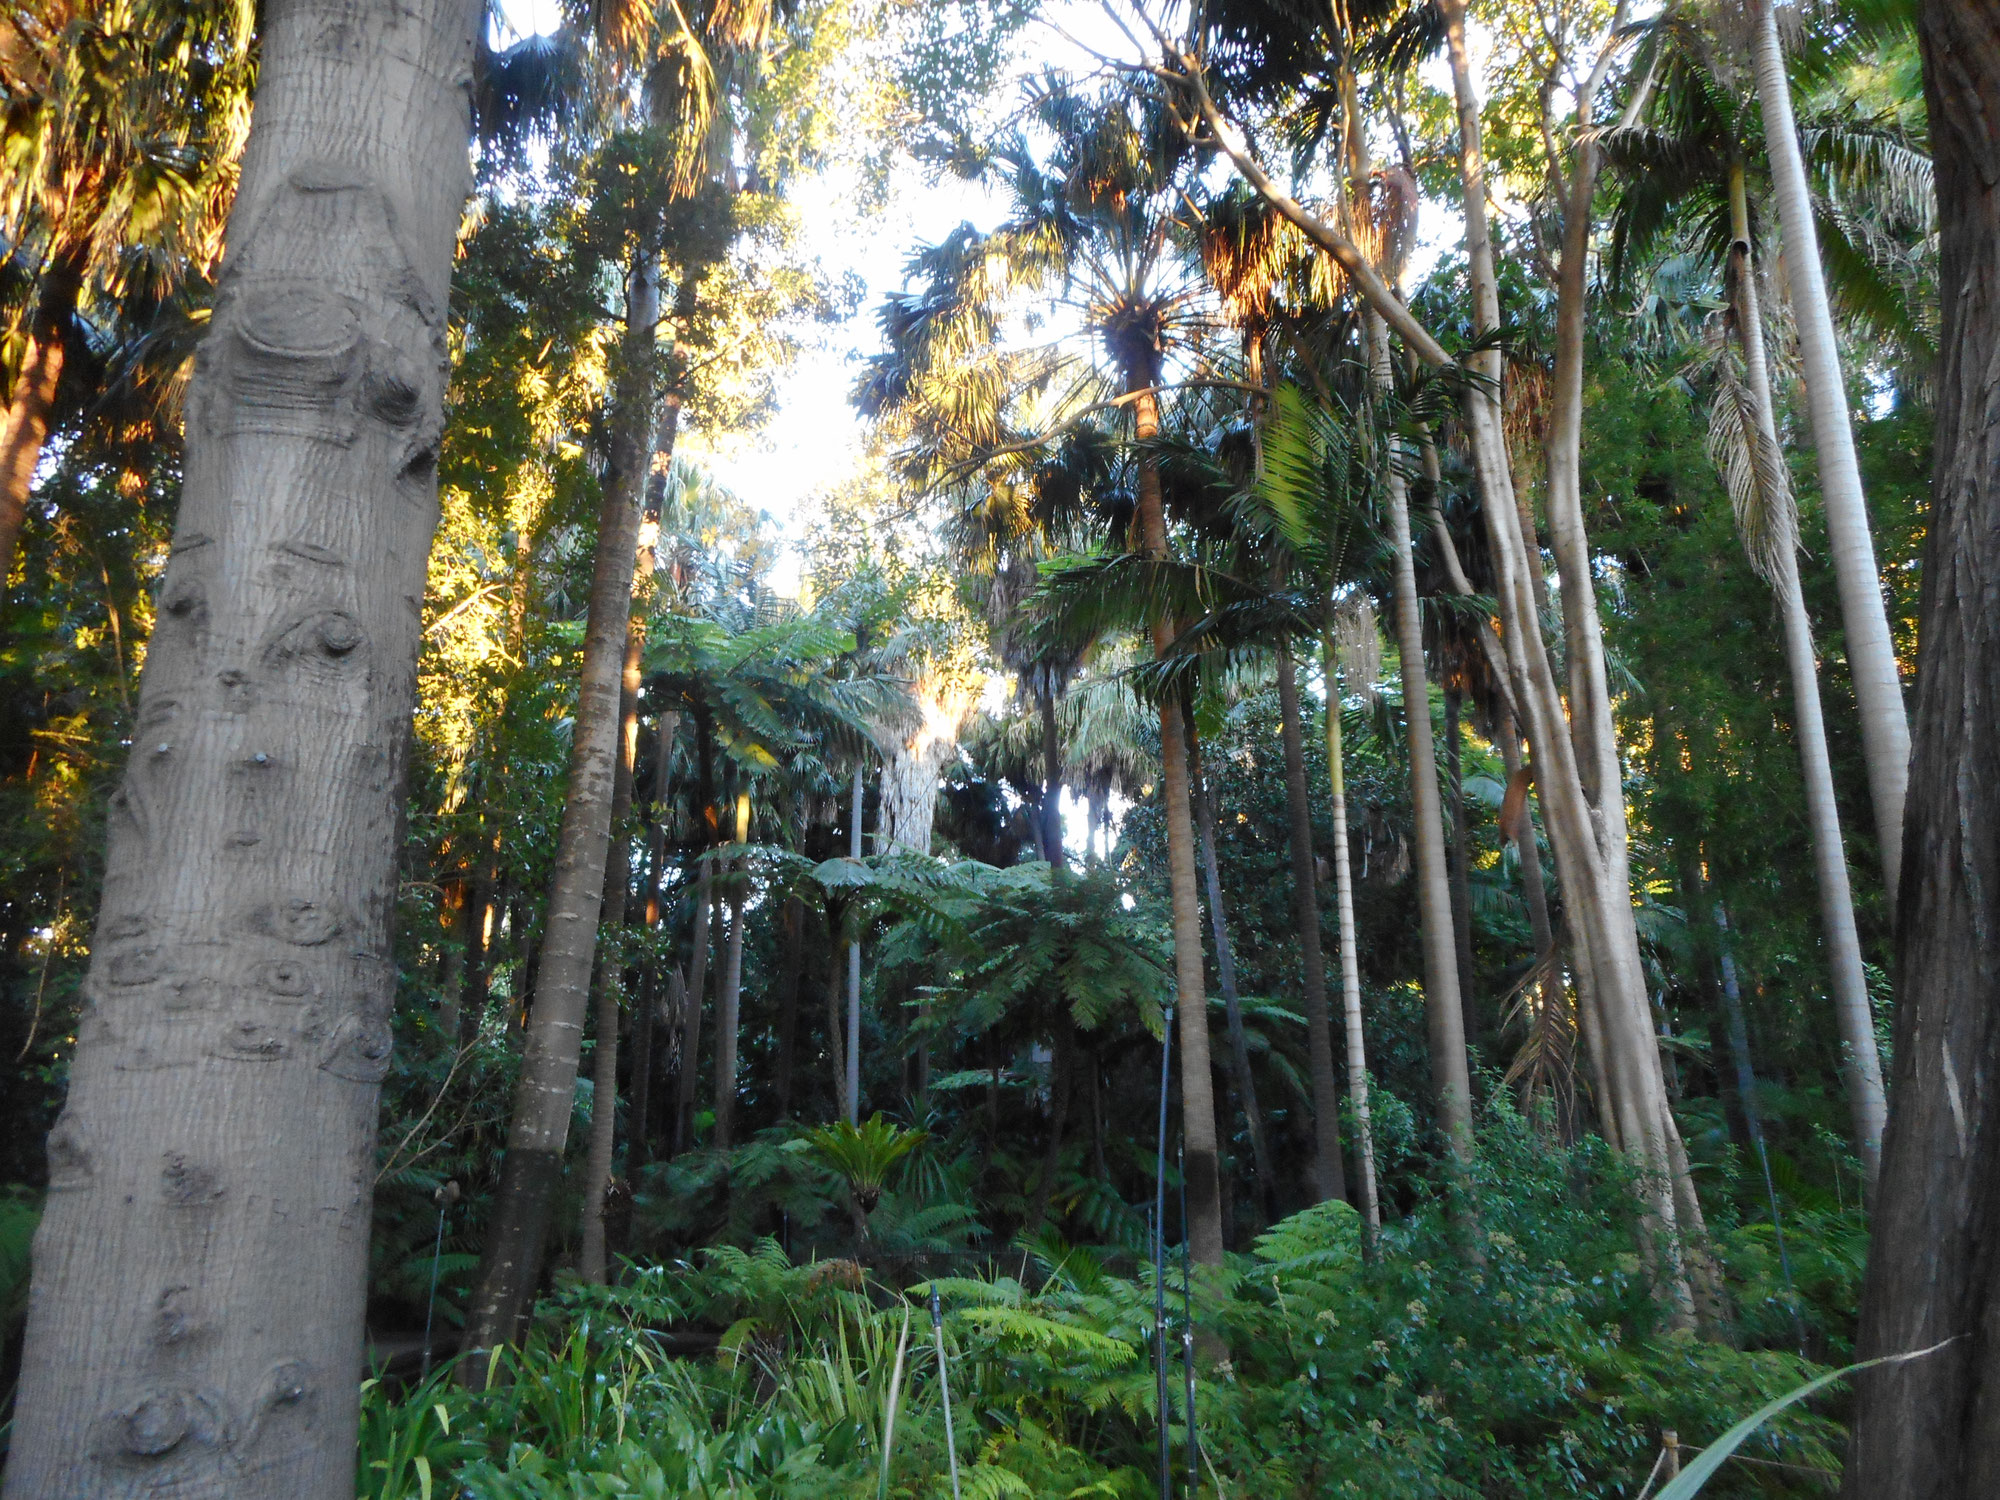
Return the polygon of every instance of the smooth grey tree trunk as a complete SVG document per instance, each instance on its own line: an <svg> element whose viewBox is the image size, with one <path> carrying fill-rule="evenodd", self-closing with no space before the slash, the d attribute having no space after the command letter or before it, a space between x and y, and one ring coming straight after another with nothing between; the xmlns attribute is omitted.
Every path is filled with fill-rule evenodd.
<svg viewBox="0 0 2000 1500"><path fill-rule="evenodd" d="M1798 570L1796 515L1776 431L1749 233L1747 203L1739 169L1731 184L1738 336L1744 353L1746 380L1754 415L1754 430L1744 435L1748 451L1765 455L1750 461L1765 511L1764 524L1774 541L1767 548L1749 544L1753 566L1770 581L1782 616L1786 659L1793 688L1795 725L1822 920L1831 995L1843 1047L1843 1066L1856 1148L1871 1199L1879 1176L1881 1139L1888 1112L1879 1052L1860 945L1817 677L1818 661ZM1776 493L1763 493L1765 475L1777 480Z"/></svg>
<svg viewBox="0 0 2000 1500"><path fill-rule="evenodd" d="M638 529L652 434L659 294L657 251L635 245L626 280L626 327L621 346L614 410L613 453L600 511L565 802L530 1020L480 1281L468 1314L465 1346L476 1355L463 1366L475 1384L487 1366L476 1354L513 1340L533 1301L573 1113L582 1035L594 971L617 771L620 707Z"/></svg>
<svg viewBox="0 0 2000 1500"><path fill-rule="evenodd" d="M739 856L733 863L733 876L727 894L728 928L717 1010L714 1145L725 1151L733 1145L737 1083L746 886L749 876L748 856ZM740 845L748 842L751 806L748 790L739 790L735 805L735 841Z"/></svg>
<svg viewBox="0 0 2000 1500"><path fill-rule="evenodd" d="M1314 1189L1320 1201L1348 1196L1339 1130L1339 1091L1334 1069L1331 1024L1320 922L1308 787L1304 761L1302 712L1291 642L1280 641L1275 655L1281 714L1281 747L1284 760L1288 821L1288 842L1294 918L1300 941L1308 1038L1309 1070L1314 1110Z"/></svg>
<svg viewBox="0 0 2000 1500"><path fill-rule="evenodd" d="M109 807L109 853L66 1106L48 1141L49 1193L34 1247L32 1292L4 1492L8 1500L202 1495L242 1500L351 1500L379 1084L389 1065L395 970L390 929L446 374L446 306L455 236L469 185L467 80L476 10L464 0L406 0L398 5L271 0L262 32L262 72L219 293L188 395L186 476L126 776Z"/></svg>
<svg viewBox="0 0 2000 1500"><path fill-rule="evenodd" d="M1361 1208L1371 1241L1380 1229L1379 1189L1373 1144L1359 971L1344 775L1341 672L1333 633L1329 629L1323 638L1323 665L1327 688L1326 738L1328 751L1333 850L1349 1095L1355 1118L1357 1159L1360 1172Z"/></svg>
<svg viewBox="0 0 2000 1500"><path fill-rule="evenodd" d="M1847 653L1855 691L1886 890L1893 904L1899 889L1905 794L1909 776L1910 732L1853 439L1852 426L1785 65L1772 0L1744 0L1752 26L1752 51L1772 181L1785 247L1783 261L1799 342L1800 358L1821 483L1822 505L1840 601Z"/></svg>
<svg viewBox="0 0 2000 1500"><path fill-rule="evenodd" d="M1413 556L1407 488L1400 465L1392 458L1387 467L1389 540L1394 556L1395 635L1398 643L1416 847L1418 909L1424 957L1424 988L1430 1063L1439 1129L1459 1161L1469 1160L1472 1149L1471 1094L1446 853ZM1381 318L1370 310L1363 315L1372 377L1377 388L1387 389L1391 376L1387 330Z"/></svg>

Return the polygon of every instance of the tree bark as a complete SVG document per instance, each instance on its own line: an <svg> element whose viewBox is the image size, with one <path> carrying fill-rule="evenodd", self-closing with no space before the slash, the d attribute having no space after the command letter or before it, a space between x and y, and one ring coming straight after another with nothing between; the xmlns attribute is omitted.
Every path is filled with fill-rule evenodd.
<svg viewBox="0 0 2000 1500"><path fill-rule="evenodd" d="M1450 893L1413 556L1407 490L1400 465L1392 458L1387 467L1389 539L1394 555L1395 613L1415 835L1419 918L1423 942L1427 1031L1438 1126L1449 1148L1461 1163L1469 1161L1472 1150L1471 1096ZM1388 390L1391 377L1387 331L1382 319L1370 310L1364 319L1372 377L1378 389Z"/></svg>
<svg viewBox="0 0 2000 1500"><path fill-rule="evenodd" d="M1316 881L1316 861L1311 838L1311 815L1304 759L1302 714L1291 642L1280 640L1276 654L1288 820L1288 845L1294 911L1302 957L1310 1075L1314 1105L1314 1188L1319 1200L1348 1197L1339 1129L1339 1093L1334 1070L1331 1028Z"/></svg>
<svg viewBox="0 0 2000 1500"><path fill-rule="evenodd" d="M565 803L529 1030L480 1282L467 1319L466 1348L479 1352L513 1340L532 1302L572 1118L582 1030L595 962L619 750L620 700L629 626L636 545L652 428L659 298L657 252L644 244L633 249L626 290L626 328L621 346L611 463L601 505ZM482 1378L486 1362L475 1357L464 1366L474 1381Z"/></svg>
<svg viewBox="0 0 2000 1500"><path fill-rule="evenodd" d="M1344 779L1344 751L1341 721L1342 696L1340 667L1333 635L1330 630L1323 636L1323 664L1327 687L1327 733L1333 850L1349 1095L1355 1117L1357 1162L1360 1176L1361 1207L1371 1244L1380 1227L1379 1189L1373 1144L1359 971ZM1333 1064L1329 1045L1325 1065L1330 1078ZM1316 1072L1314 1084L1316 1097L1323 1086ZM1316 1071L1321 1062L1315 1051L1311 1062Z"/></svg>
<svg viewBox="0 0 2000 1500"><path fill-rule="evenodd" d="M653 1084L656 1064L655 1013L660 1002L657 968L649 957L642 970L641 995L632 1022L632 1055L629 1068L631 1097L627 1143L627 1178L634 1182L650 1157L653 1114ZM656 721L656 762L648 840L646 888L642 919L649 933L662 919L667 806L673 746L680 715L673 711L661 711Z"/></svg>
<svg viewBox="0 0 2000 1500"><path fill-rule="evenodd" d="M1201 768L1199 745L1190 714L1183 714L1189 769L1212 935L1215 943L1218 984L1224 1003L1233 1077L1251 1139L1260 1206L1267 1223L1275 1217L1275 1180L1243 1027L1240 999L1215 846L1215 807Z"/></svg>
<svg viewBox="0 0 2000 1500"><path fill-rule="evenodd" d="M726 899L729 919L725 958L718 999L716 1053L714 1145L722 1151L733 1146L738 1063L740 1009L745 917L745 886L750 875L747 856L739 856L733 863L732 877ZM748 790L739 790L735 804L735 843L748 843L751 806Z"/></svg>
<svg viewBox="0 0 2000 1500"><path fill-rule="evenodd" d="M451 255L469 182L467 94L475 8L461 0L411 0L395 8L274 0L261 27L262 74L220 288L189 391L185 482L125 780L110 802L106 873L65 1109L48 1142L50 1186L34 1249L33 1285L4 1492L9 1500L91 1500L110 1495L228 1495L233 1500L351 1500L379 1084L389 1065L395 974L391 929L426 562L436 517Z"/></svg>
<svg viewBox="0 0 2000 1500"><path fill-rule="evenodd" d="M879 821L882 848L930 854L941 770L957 753L958 735L975 701L965 685L957 682L924 680L918 683L919 727L885 756L880 777L881 801Z"/></svg>
<svg viewBox="0 0 2000 1500"><path fill-rule="evenodd" d="M43 276L33 316L29 321L22 363L0 430L0 588L10 574L31 497L35 472L51 425L66 358L65 326L74 315L81 284L80 268L71 256L54 263Z"/></svg>
<svg viewBox="0 0 2000 1500"><path fill-rule="evenodd" d="M1220 1198L1218 1142L1202 948L1188 750L1179 703L1169 696L1160 707L1162 797L1168 832L1172 919L1180 1041L1185 1175L1190 1249L1195 1264L1220 1266L1224 1252ZM1134 394L1135 435L1142 446L1137 483L1140 539L1146 555L1163 561L1168 555L1162 488L1157 466L1142 447L1159 433L1159 412L1152 370L1128 370L1126 385ZM1165 618L1155 622L1152 633L1157 656L1164 656L1173 643L1174 626Z"/></svg>
<svg viewBox="0 0 2000 1500"><path fill-rule="evenodd" d="M704 713L696 712L697 756L697 797L700 805L697 836L701 841L692 915L688 978L683 999L681 1047L676 1093L673 1148L677 1155L692 1142L694 1109L697 1089L703 1001L706 988L714 894L713 848L719 841L719 816L715 802L713 733Z"/></svg>
<svg viewBox="0 0 2000 1500"><path fill-rule="evenodd" d="M1065 862L1061 808L1063 785L1061 738L1052 674L1044 667L1040 673L1042 679L1038 695L1042 731L1044 766L1040 829L1043 858L1052 867L1062 867Z"/></svg>
<svg viewBox="0 0 2000 1500"><path fill-rule="evenodd" d="M1846 647L1855 691L1886 890L1893 900L1898 891L1904 828L1903 808L1911 754L1909 726L1853 440L1852 427L1788 80L1772 0L1745 0L1752 27L1752 50L1773 189L1786 250L1783 259L1799 341L1800 357L1821 482L1822 505L1840 600Z"/></svg>
<svg viewBox="0 0 2000 1500"><path fill-rule="evenodd" d="M1831 994L1844 1050L1843 1065L1855 1141L1871 1199L1879 1177L1881 1139L1887 1107L1874 1019L1864 969L1817 679L1818 663L1798 570L1795 515L1791 493L1788 488L1761 498L1779 534L1777 544L1752 557L1760 572L1767 571L1782 617L1787 664L1793 687L1796 737L1813 852ZM1735 310L1756 429L1744 435L1754 452L1761 447L1766 458L1752 464L1755 474L1782 467L1760 317L1742 170L1731 173Z"/></svg>
<svg viewBox="0 0 2000 1500"><path fill-rule="evenodd" d="M630 883L630 821L637 742L637 707L645 627L643 615L635 612L629 623L621 679L621 706L601 926L608 939L599 944L594 1048L592 1062L593 1100L580 1229L579 1277L589 1284L604 1285L608 1264L605 1210L613 1174L620 1032L625 964L623 936ZM649 549L641 546L641 561L650 563Z"/></svg>
<svg viewBox="0 0 2000 1500"><path fill-rule="evenodd" d="M2000 1493L2000 1148L2000 778L2000 619L1995 580L2000 578L2000 172L2000 4L1925 1L1918 21L1940 217L1941 356L1936 382L1935 464L1921 596L1914 757L1903 847L1909 852L1898 925L1894 1076L1857 1349L1860 1358L1906 1352L1957 1340L1928 1357L1860 1374L1843 1494L1854 1500L1951 1500Z"/></svg>
<svg viewBox="0 0 2000 1500"><path fill-rule="evenodd" d="M800 898L793 896L787 899L782 909L780 967L778 978L780 1002L777 1030L777 1052L773 1090L776 1120L785 1121L791 1119L793 1083L796 1059L798 1013L804 978L803 946L804 904Z"/></svg>

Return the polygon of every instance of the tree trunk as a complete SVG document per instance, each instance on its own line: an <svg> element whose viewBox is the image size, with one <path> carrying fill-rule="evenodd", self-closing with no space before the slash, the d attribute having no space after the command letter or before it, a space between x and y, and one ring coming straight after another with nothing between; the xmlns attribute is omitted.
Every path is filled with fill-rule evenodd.
<svg viewBox="0 0 2000 1500"><path fill-rule="evenodd" d="M1795 514L1789 488L1761 497L1779 536L1776 546L1753 550L1753 566L1768 573L1782 615L1787 663L1794 688L1795 726L1820 904L1830 987L1844 1052L1843 1065L1857 1152L1863 1164L1868 1194L1872 1198L1879 1177L1881 1137L1887 1109L1879 1052L1859 940L1817 678L1818 663L1798 570ZM1766 458L1752 466L1757 475L1784 462L1777 438L1749 235L1749 218L1741 168L1730 175L1736 313L1756 429L1744 435L1754 454L1761 447Z"/></svg>
<svg viewBox="0 0 2000 1500"><path fill-rule="evenodd" d="M1786 252L1783 259L1798 336L1800 357L1820 476L1823 508L1840 601L1847 653L1855 691L1886 890L1893 901L1898 891L1904 828L1903 808L1911 755L1909 726L1853 440L1852 428L1783 53L1771 0L1745 0L1752 25L1752 50L1774 194Z"/></svg>
<svg viewBox="0 0 2000 1500"><path fill-rule="evenodd" d="M1061 807L1063 780L1060 730L1052 674L1043 667L1038 695L1042 731L1044 766L1040 831L1043 859L1053 867L1060 867L1065 863Z"/></svg>
<svg viewBox="0 0 2000 1500"><path fill-rule="evenodd" d="M1072 1096L1076 1046L1074 1025L1070 1017L1065 1013L1057 1015L1052 1031L1051 1042L1049 1135L1045 1145L1042 1169L1022 1231L1023 1239L1032 1239L1039 1234L1046 1220L1058 1170Z"/></svg>
<svg viewBox="0 0 2000 1500"><path fill-rule="evenodd" d="M475 9L461 0L414 0L395 8L280 0L265 9L260 86L217 300L189 391L184 493L143 678L139 725L123 786L110 800L106 873L65 1108L48 1141L49 1190L34 1249L34 1277L5 1484L7 1500L91 1500L108 1495L228 1495L233 1500L351 1500L354 1471L379 1082L389 1066L395 975L391 929L426 562L435 521L451 255L469 180L466 90Z"/></svg>
<svg viewBox="0 0 2000 1500"><path fill-rule="evenodd" d="M1349 843L1344 782L1344 751L1341 720L1342 697L1339 661L1331 630L1323 638L1323 664L1327 687L1327 736L1333 832L1332 862L1334 867L1350 1106L1354 1110L1362 1210L1371 1245L1380 1227L1379 1186L1373 1147ZM1324 1061L1327 1078L1320 1078L1321 1059L1316 1047L1312 1056L1315 1096L1331 1088L1333 1064L1330 1043Z"/></svg>
<svg viewBox="0 0 2000 1500"><path fill-rule="evenodd" d="M1454 922L1455 947L1461 996L1462 1026L1468 1049L1476 1045L1482 1030L1479 1008L1473 989L1474 962L1472 943L1472 919L1469 890L1469 832L1464 799L1462 759L1462 694L1450 687L1444 692L1446 751L1451 827L1449 850L1449 873Z"/></svg>
<svg viewBox="0 0 2000 1500"><path fill-rule="evenodd" d="M714 1145L722 1151L733 1146L738 1061L740 1008L745 917L745 888L750 874L747 856L737 856L727 896L729 919L724 965L718 999L716 1052ZM735 841L740 845L748 842L751 806L748 790L739 790L735 805Z"/></svg>
<svg viewBox="0 0 2000 1500"><path fill-rule="evenodd" d="M594 1048L592 1062L593 1099L580 1228L579 1277L589 1284L604 1285L608 1264L605 1210L613 1173L620 1031L625 967L623 935L630 882L630 821L637 742L637 699L645 624L637 613L629 622L621 679L621 710L601 922L605 940L599 943Z"/></svg>
<svg viewBox="0 0 2000 1500"><path fill-rule="evenodd" d="M878 821L883 849L930 854L941 770L957 753L958 735L975 701L961 682L924 680L916 685L921 719L915 731L885 755L880 777L881 803Z"/></svg>
<svg viewBox="0 0 2000 1500"><path fill-rule="evenodd" d="M74 257L60 258L43 276L33 317L29 320L22 363L4 418L0 420L0 587L10 573L32 493L34 477L51 423L66 358L65 326L74 315L81 284L80 268Z"/></svg>
<svg viewBox="0 0 2000 1500"><path fill-rule="evenodd" d="M634 248L627 277L626 330L621 348L611 466L600 510L565 804L537 979L537 1001L527 1036L505 1157L478 1288L467 1319L466 1348L479 1352L513 1340L532 1302L572 1118L582 1030L594 970L619 751L620 699L628 636L636 545L652 427L656 327L659 315L656 252L644 245ZM474 1357L465 1366L474 1382L484 1377L485 1362Z"/></svg>
<svg viewBox="0 0 2000 1500"><path fill-rule="evenodd" d="M777 1052L773 1090L776 1120L787 1121L791 1116L799 1005L804 981L803 966L804 903L793 895L787 899L782 909L779 985L780 1003L777 1031Z"/></svg>
<svg viewBox="0 0 2000 1500"><path fill-rule="evenodd" d="M1392 458L1387 467L1390 543L1394 553L1395 612L1417 856L1418 906L1424 953L1427 1030L1438 1126L1449 1148L1462 1164L1472 1152L1471 1094L1453 929L1451 902L1412 547L1407 490L1399 464ZM1391 377L1387 331L1380 317L1370 310L1363 315L1372 375L1378 389L1388 390Z"/></svg>
<svg viewBox="0 0 2000 1500"><path fill-rule="evenodd" d="M660 1003L657 969L649 957L642 971L640 1002L633 1016L630 1073L631 1107L629 1113L626 1168L628 1180L635 1182L650 1156L653 1110L653 1083L656 1065L655 1010ZM671 772L672 750L680 714L663 710L656 722L656 761L650 826L648 830L647 883L642 918L648 932L658 925L662 916L667 803Z"/></svg>
<svg viewBox="0 0 2000 1500"><path fill-rule="evenodd" d="M845 1067L842 1091L843 1110L849 1125L858 1125L860 1098L860 1053L862 962L861 946L858 930L847 944L847 997ZM850 833L850 856L857 860L863 857L863 827L864 805L862 765L858 760L854 771Z"/></svg>
<svg viewBox="0 0 2000 1500"><path fill-rule="evenodd" d="M1160 714L1163 804L1168 832L1177 1010L1179 1015L1185 1176L1192 1260L1208 1267L1221 1265L1224 1251L1219 1184L1218 1141L1202 950L1189 763L1180 705L1171 697L1162 701ZM1168 555L1161 482L1156 463L1142 452L1139 464L1137 509L1141 541L1147 556L1164 561ZM1127 371L1127 387L1137 394L1133 404L1137 440L1142 446L1158 434L1159 414L1151 370ZM1156 655L1164 656L1173 643L1174 626L1163 617L1152 627Z"/></svg>
<svg viewBox="0 0 2000 1500"><path fill-rule="evenodd" d="M719 825L714 786L714 738L705 714L696 712L697 753L697 795L700 806L697 836L702 841L691 922L691 939L688 978L683 999L681 1054L677 1079L673 1147L677 1155L692 1143L694 1110L697 1088L703 1000L706 988L712 914L714 905L714 871L711 851L719 841Z"/></svg>
<svg viewBox="0 0 2000 1500"><path fill-rule="evenodd" d="M1925 2L1918 21L1940 217L1941 356L1936 381L1935 471L1923 571L1912 787L1903 847L1910 852L1898 922L1894 1076L1857 1347L1859 1358L1901 1353L1956 1339L1937 1354L1860 1374L1843 1494L1854 1500L1949 1500L2000 1493L2000 1287L1993 1256L2000 1243L2000 920L2000 618L1992 581L2000 576L2000 181L2000 4Z"/></svg>
<svg viewBox="0 0 2000 1500"><path fill-rule="evenodd" d="M1212 934L1216 948L1218 987L1224 1001L1233 1077L1251 1139L1260 1206L1267 1223L1275 1217L1275 1180L1243 1026L1239 993L1215 846L1215 807L1201 769L1199 748L1190 713L1183 716L1194 807Z"/></svg>
<svg viewBox="0 0 2000 1500"><path fill-rule="evenodd" d="M1311 816L1303 750L1302 714L1291 642L1280 640L1276 654L1288 819L1288 840L1294 913L1302 955L1310 1073L1314 1105L1314 1187L1318 1199L1347 1198L1345 1174L1339 1131L1339 1095L1334 1070L1330 1019L1311 833Z"/></svg>

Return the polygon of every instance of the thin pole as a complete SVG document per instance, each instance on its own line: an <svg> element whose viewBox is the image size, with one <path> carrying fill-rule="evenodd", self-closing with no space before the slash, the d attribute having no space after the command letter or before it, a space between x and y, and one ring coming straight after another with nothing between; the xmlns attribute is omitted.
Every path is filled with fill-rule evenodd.
<svg viewBox="0 0 2000 1500"><path fill-rule="evenodd" d="M1196 1496L1198 1480L1198 1449L1196 1423L1194 1348L1191 1300L1191 1280L1184 1157L1183 1149L1180 1195L1183 1239L1181 1249L1183 1280L1183 1327L1182 1336L1186 1413L1186 1494L1190 1497Z"/></svg>
<svg viewBox="0 0 2000 1500"><path fill-rule="evenodd" d="M930 1291L930 1311L939 1372L948 1460L951 1478L953 1500L960 1500L960 1484L955 1451L955 1441L949 1389L946 1353L942 1333L941 1307L938 1289L933 1281Z"/></svg>
<svg viewBox="0 0 2000 1500"><path fill-rule="evenodd" d="M846 1067L843 1106L849 1125L858 1125L860 1062L861 950L858 932L848 945L847 956L848 971ZM862 764L858 760L854 773L850 838L850 856L858 861L863 855L863 833L864 789Z"/></svg>
<svg viewBox="0 0 2000 1500"><path fill-rule="evenodd" d="M1164 1176L1170 1058L1172 1046L1174 1006L1165 1008L1162 1055L1156 1169L1156 1191L1152 1217L1155 1282L1155 1354L1158 1409L1158 1446L1159 1494L1162 1500L1171 1500L1170 1411L1166 1354L1166 1314L1164 1268Z"/></svg>
<svg viewBox="0 0 2000 1500"><path fill-rule="evenodd" d="M439 1280L442 1240L446 1217L450 1207L459 1199L460 1191L454 1179L441 1186L434 1195L434 1200L438 1205L438 1219L434 1244L433 1264L427 1308L420 1381L428 1378L433 1364L433 1335L435 1300Z"/></svg>

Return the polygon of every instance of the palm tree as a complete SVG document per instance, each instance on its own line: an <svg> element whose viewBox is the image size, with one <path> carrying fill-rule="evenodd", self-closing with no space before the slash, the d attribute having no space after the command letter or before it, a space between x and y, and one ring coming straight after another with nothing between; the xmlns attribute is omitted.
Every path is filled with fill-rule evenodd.
<svg viewBox="0 0 2000 1500"><path fill-rule="evenodd" d="M1904 805L1910 749L1908 721L1853 440L1852 428L1804 162L1772 0L1744 0L1752 24L1751 47L1772 184L1788 254L1783 258L1799 340L1801 363L1820 474L1822 501L1841 604L1847 653L1855 690L1886 888L1893 903L1899 890Z"/></svg>
<svg viewBox="0 0 2000 1500"><path fill-rule="evenodd" d="M58 394L86 322L115 323L122 307L165 304L185 281L203 279L215 269L247 130L254 65L252 8L222 0L164 4L157 0L51 0L39 6L10 6L0 17L0 155L9 167L0 195L0 241L26 273L29 292L9 331L22 336L23 352L0 425L0 579L12 565L40 457L57 413Z"/></svg>

